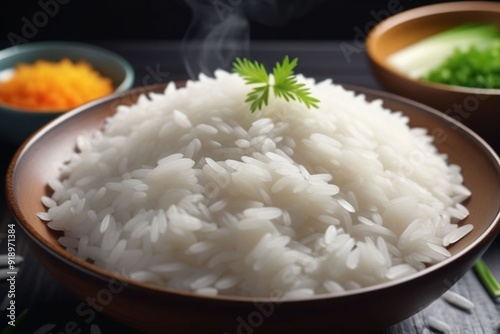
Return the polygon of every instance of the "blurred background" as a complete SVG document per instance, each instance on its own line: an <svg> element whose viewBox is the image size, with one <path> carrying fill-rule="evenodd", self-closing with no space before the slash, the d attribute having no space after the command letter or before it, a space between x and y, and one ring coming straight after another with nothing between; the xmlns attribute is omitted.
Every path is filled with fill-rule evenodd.
<svg viewBox="0 0 500 334"><path fill-rule="evenodd" d="M208 25L222 22L229 14L244 13L248 21L248 29L251 40L314 40L353 39L357 32L356 28L364 32L371 28L374 23L393 13L428 4L446 1L402 0L345 1L339 2L324 0L152 0L130 1L108 0L1 0L0 20L1 30L0 39L1 47L32 41L57 39L64 40L94 41L99 40L182 40L192 25L196 25L196 19L210 17L212 21Z"/></svg>

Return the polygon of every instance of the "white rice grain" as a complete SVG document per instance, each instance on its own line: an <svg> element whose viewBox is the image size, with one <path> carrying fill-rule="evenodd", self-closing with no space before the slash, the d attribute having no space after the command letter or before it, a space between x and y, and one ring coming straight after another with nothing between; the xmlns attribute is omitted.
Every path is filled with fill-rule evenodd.
<svg viewBox="0 0 500 334"><path fill-rule="evenodd" d="M451 232L443 238L446 247L449 244L453 244L461 239L470 232L471 232L473 228L473 224L467 224L462 226Z"/></svg>
<svg viewBox="0 0 500 334"><path fill-rule="evenodd" d="M250 208L243 211L243 214L248 217L254 217L260 219L270 219L268 220L274 219L279 217L283 214L282 213L281 209L274 207L264 207L260 208Z"/></svg>
<svg viewBox="0 0 500 334"><path fill-rule="evenodd" d="M452 331L452 327L446 322L434 316L430 315L426 317L426 322L428 326L434 329L443 333L449 333Z"/></svg>
<svg viewBox="0 0 500 334"><path fill-rule="evenodd" d="M470 310L474 308L474 303L465 297L457 293L450 290L449 290L443 294L442 298L451 304L458 307L466 310Z"/></svg>

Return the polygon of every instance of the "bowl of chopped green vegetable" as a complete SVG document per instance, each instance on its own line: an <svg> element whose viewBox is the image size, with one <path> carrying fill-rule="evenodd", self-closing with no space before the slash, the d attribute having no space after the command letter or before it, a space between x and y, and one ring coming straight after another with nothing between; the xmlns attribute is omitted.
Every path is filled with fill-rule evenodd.
<svg viewBox="0 0 500 334"><path fill-rule="evenodd" d="M500 56L500 2L465 1L463 2L452 2L423 6L401 12L384 20L371 30L366 39L366 51L373 71L379 81L387 90L425 104L434 108L461 122L479 135L497 150L500 149L500 139L497 135L497 127L500 123Z"/></svg>

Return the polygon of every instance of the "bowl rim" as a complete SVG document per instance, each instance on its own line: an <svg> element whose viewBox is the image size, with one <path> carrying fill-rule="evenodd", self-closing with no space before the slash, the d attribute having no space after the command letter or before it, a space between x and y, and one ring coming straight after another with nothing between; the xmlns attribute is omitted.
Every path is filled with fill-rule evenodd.
<svg viewBox="0 0 500 334"><path fill-rule="evenodd" d="M122 56L115 52L100 46L84 42L57 40L47 40L45 41L38 41L15 45L0 50L0 62L6 58L13 57L28 52L50 50L51 48L58 49L84 50L89 51L97 55L101 58L105 58L111 60L119 65L125 71L124 79L114 88L112 94L120 93L132 88L135 80L135 72L131 64ZM56 115L65 113L75 108L66 109L41 111L13 106L0 101L0 106L4 111L8 111L13 113L34 114Z"/></svg>
<svg viewBox="0 0 500 334"><path fill-rule="evenodd" d="M469 11L482 12L486 11L500 13L500 2L486 1L455 1L421 6L400 12L381 21L368 33L365 42L367 57L378 66L388 73L401 79L429 89L439 90L453 93L472 94L476 96L485 95L500 95L500 88L495 89L470 87L449 85L440 83L430 82L414 79L397 70L375 54L373 49L379 37L389 30L405 22L419 19L426 16L430 16L429 11L434 15L456 13Z"/></svg>
<svg viewBox="0 0 500 334"><path fill-rule="evenodd" d="M60 124L69 121L73 116L83 113L101 105L137 94L141 95L156 92L167 84L159 84L151 86L136 87L118 94L107 96L76 108L53 120L38 130L18 148L8 167L6 178L6 194L8 204L18 224L31 240L54 257L79 271L89 275L99 280L115 280L126 283L127 287L140 291L157 292L162 294L194 300L215 300L226 303L252 303L257 302L302 303L335 298L340 299L387 289L409 282L440 270L452 262L458 261L471 250L480 247L489 238L488 246L500 232L500 209L496 214L494 218L484 232L462 250L442 261L431 265L422 270L408 276L382 283L357 289L344 291L340 294L329 293L290 299L284 299L269 297L260 297L229 295L204 295L193 292L162 287L151 283L141 282L104 269L75 256L67 251L59 244L55 247L44 244L43 240L25 219L15 199L14 182L17 166L23 157L38 140ZM384 101L390 100L401 103L420 109L431 117L441 119L455 127L476 144L491 159L500 178L500 158L488 143L475 133L461 123L431 107L408 98L393 93L351 84L341 84L344 88L354 90L356 94L369 94ZM79 134L74 134L75 139Z"/></svg>

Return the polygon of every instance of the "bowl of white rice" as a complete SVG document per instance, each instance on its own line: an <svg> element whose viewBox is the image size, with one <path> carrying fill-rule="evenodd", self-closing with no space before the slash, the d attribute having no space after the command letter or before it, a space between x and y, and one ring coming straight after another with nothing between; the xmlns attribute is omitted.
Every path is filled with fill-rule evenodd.
<svg viewBox="0 0 500 334"><path fill-rule="evenodd" d="M223 333L280 332L366 332L379 330L411 316L441 296L468 271L499 233L500 191L500 164L498 156L479 136L453 119L424 105L384 92L297 76L320 101L318 109L309 109L298 102L271 98L268 105L252 113L245 101L249 88L238 75L218 70L213 78L202 76L197 80L136 89L86 105L67 114L45 126L20 148L10 166L7 177L7 195L10 207L40 261L81 299L95 298L105 314L143 332L216 332Z"/></svg>

